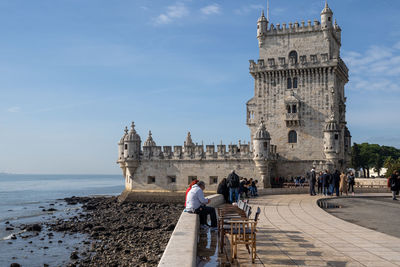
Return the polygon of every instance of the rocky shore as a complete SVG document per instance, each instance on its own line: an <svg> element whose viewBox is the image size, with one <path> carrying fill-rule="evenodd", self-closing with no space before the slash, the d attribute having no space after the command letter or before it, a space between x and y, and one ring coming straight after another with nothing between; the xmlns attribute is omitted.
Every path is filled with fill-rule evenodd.
<svg viewBox="0 0 400 267"><path fill-rule="evenodd" d="M59 232L75 233L77 232L87 234L88 238L83 243L80 250L72 252L70 256L71 262L70 266L157 266L160 259L184 207L180 204L158 203L119 203L116 197L98 197L94 198L84 197L73 197L64 199L70 205L83 204L82 211L78 215L66 220L59 220L54 223L47 225L49 229Z"/></svg>
<svg viewBox="0 0 400 267"><path fill-rule="evenodd" d="M21 246L21 251L29 249L30 245L36 245L40 242L48 242L48 246L37 248L43 251L49 251L43 255L50 258L52 246L59 246L65 244L70 261L61 265L70 266L157 266L181 213L184 208L182 204L162 203L147 203L119 202L116 197L72 197L64 199L69 207L78 207L77 212L72 216L65 218L52 216L53 220L27 225L22 224L17 227L21 230L20 234L13 235L10 241L24 240ZM6 222L8 232L15 228L11 223ZM77 241L72 247L67 243L71 240L70 236ZM15 262L10 266L21 266ZM12 257L17 261L20 257ZM79 241L75 239L78 234ZM31 249L30 253L35 252Z"/></svg>

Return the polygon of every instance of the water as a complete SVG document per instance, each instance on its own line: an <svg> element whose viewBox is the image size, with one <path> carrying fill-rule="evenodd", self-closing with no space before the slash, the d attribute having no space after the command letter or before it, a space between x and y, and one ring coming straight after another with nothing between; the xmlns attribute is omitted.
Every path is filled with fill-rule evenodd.
<svg viewBox="0 0 400 267"><path fill-rule="evenodd" d="M12 235L20 233L18 225L53 221L59 218L67 218L75 215L79 205L67 205L62 199L66 197L77 196L118 195L124 190L124 178L120 175L30 175L0 174L0 267L9 265L13 262L17 262L25 266L42 266L46 263L52 266L66 265L69 260L70 253L78 248L80 243L85 237L79 234L67 235L63 233L54 233L54 236L48 236L45 228L38 236L27 232L22 234L30 237L25 238L18 235L16 240L11 239ZM50 208L56 208L54 212L42 211ZM15 229L6 231L6 227L11 227ZM62 243L57 242L62 239Z"/></svg>

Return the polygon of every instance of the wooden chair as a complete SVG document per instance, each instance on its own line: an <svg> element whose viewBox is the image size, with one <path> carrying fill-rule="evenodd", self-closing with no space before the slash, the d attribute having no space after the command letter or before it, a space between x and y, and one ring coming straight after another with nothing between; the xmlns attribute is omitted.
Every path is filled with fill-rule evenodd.
<svg viewBox="0 0 400 267"><path fill-rule="evenodd" d="M225 240L225 235L229 232L230 228L230 223L229 225L228 221L236 220L240 221L241 220L245 220L250 217L251 211L251 206L250 206L246 203L235 206L218 209L218 217L219 221L218 225L218 229L220 240L219 244L220 246L220 253L223 253L223 251Z"/></svg>
<svg viewBox="0 0 400 267"><path fill-rule="evenodd" d="M252 263L256 262L255 261L256 255L256 241L257 223L260 214L262 210L258 207L255 215L254 220L249 219L243 220L231 220L226 222L230 224L230 232L227 233L230 235L231 245L231 263L237 258L237 246L240 244L244 244L252 258Z"/></svg>

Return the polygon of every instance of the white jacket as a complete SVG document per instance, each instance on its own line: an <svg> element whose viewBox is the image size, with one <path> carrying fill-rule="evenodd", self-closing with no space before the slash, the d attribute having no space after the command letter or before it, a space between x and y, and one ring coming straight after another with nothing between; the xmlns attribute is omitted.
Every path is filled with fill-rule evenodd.
<svg viewBox="0 0 400 267"><path fill-rule="evenodd" d="M207 204L208 202L208 198L207 200L204 196L203 190L196 184L195 185L194 184L189 192L188 192L186 204L186 210L191 211L193 211L197 209L202 205L200 204Z"/></svg>

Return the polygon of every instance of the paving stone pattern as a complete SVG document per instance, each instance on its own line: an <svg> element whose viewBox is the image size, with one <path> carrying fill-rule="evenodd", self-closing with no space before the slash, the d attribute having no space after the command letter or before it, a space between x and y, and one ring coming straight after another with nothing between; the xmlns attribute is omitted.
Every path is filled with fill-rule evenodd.
<svg viewBox="0 0 400 267"><path fill-rule="evenodd" d="M315 201L319 198L306 195L274 195L272 196L264 196L251 201L252 207L260 206L262 212L258 226L259 231L257 235L257 250L258 258L256 264L251 265L250 257L243 245L238 256L238 261L232 265L249 266L373 266L379 267L388 266L400 266L400 239L344 221L331 215L319 207Z"/></svg>

